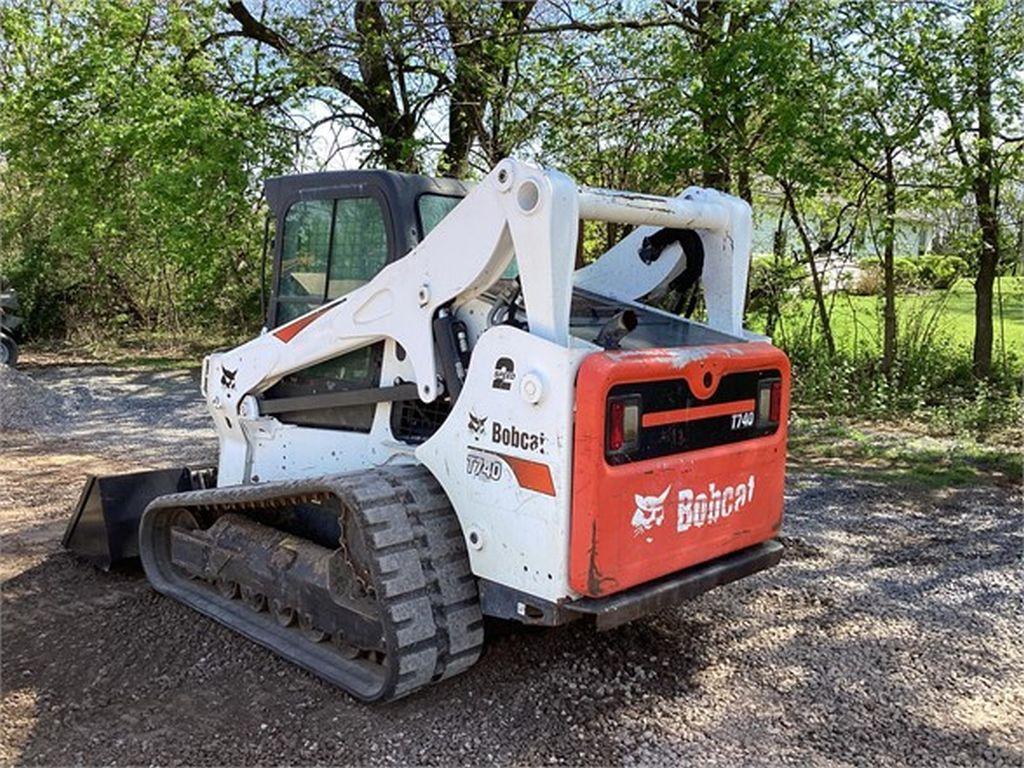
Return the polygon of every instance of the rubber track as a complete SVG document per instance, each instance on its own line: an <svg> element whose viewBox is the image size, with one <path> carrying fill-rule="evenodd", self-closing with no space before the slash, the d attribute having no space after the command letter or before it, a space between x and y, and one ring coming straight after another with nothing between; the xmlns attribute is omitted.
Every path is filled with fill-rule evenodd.
<svg viewBox="0 0 1024 768"><path fill-rule="evenodd" d="M154 550L146 518L165 509L194 508L218 512L263 508L317 496L334 495L350 515L346 525L354 522L361 532L373 592L380 606L386 650L380 689L370 693L346 685L344 665L351 663L338 656L332 668L325 668L323 649L292 648L291 641L266 640L261 632L238 630L364 700L393 700L467 669L480 657L484 635L476 581L470 570L463 535L456 516L441 487L424 467L396 467L309 479L186 492L154 499L144 515L140 550ZM170 590L153 563L153 551L143 552L143 562L155 588L190 603L181 593L193 588L180 583ZM232 622L199 604L192 606L232 627Z"/></svg>

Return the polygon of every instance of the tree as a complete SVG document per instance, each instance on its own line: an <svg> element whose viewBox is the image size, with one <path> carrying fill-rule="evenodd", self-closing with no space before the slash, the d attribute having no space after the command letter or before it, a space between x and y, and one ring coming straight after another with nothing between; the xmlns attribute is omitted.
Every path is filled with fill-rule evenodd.
<svg viewBox="0 0 1024 768"><path fill-rule="evenodd" d="M894 49L931 105L944 119L939 148L940 172L972 196L977 224L975 289L975 332L973 344L973 370L978 377L989 376L992 368L993 328L993 288L1001 257L1001 187L1011 166L1019 165L1024 139L1024 61L1024 6L1014 0L964 0L957 2L915 4L914 36Z"/></svg>
<svg viewBox="0 0 1024 768"><path fill-rule="evenodd" d="M258 110L223 96L231 81L209 56L184 57L210 32L215 9L212 5L171 6L154 0L126 3L109 0L91 3L63 0L34 7L0 5L0 269L24 294L31 329L54 334L78 330L175 329L190 325L243 326L257 318L258 259L262 217L253 179L282 168L287 145Z"/></svg>
<svg viewBox="0 0 1024 768"><path fill-rule="evenodd" d="M211 40L234 35L267 46L279 56L278 66L287 73L283 91L320 99L328 107L328 115L319 122L340 121L357 135L355 143L371 148L363 161L395 170L417 172L424 168L424 151L430 142L434 112L446 111L447 136L443 139L438 166L442 173L465 176L474 142L485 137L484 115L487 105L496 103L519 47L516 35L534 5L534 0L476 3L469 0L449 0L436 4L386 3L369 0L312 0L307 7L261 5L256 15L245 0L233 0L227 4L227 13L235 24L217 33Z"/></svg>
<svg viewBox="0 0 1024 768"><path fill-rule="evenodd" d="M897 353L897 331L895 245L899 192L904 175L911 171L913 158L919 156L923 136L930 128L931 107L914 83L900 58L889 55L892 40L905 40L914 20L913 14L906 7L884 2L865 3L859 0L845 7L843 23L851 33L837 38L832 47L836 60L842 62L845 83L843 99L854 144L851 148L853 162L875 183L881 187L882 205L883 344L882 371L891 382Z"/></svg>

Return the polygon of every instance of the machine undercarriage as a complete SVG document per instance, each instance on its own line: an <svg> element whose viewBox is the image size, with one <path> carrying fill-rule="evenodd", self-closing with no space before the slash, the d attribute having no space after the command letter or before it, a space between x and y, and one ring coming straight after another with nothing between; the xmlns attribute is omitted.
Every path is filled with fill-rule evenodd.
<svg viewBox="0 0 1024 768"><path fill-rule="evenodd" d="M439 485L423 467L404 467L305 480L195 491L160 498L147 508L140 525L140 554L153 586L366 701L395 698L469 668L479 657L483 642L483 622L474 581L456 515Z"/></svg>

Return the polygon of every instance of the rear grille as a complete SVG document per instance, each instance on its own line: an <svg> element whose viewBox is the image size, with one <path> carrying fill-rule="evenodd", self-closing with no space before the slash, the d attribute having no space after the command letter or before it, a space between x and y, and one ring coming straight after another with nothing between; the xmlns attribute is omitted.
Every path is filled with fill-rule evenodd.
<svg viewBox="0 0 1024 768"><path fill-rule="evenodd" d="M714 394L703 401L694 396L684 378L623 384L611 388L608 400L626 397L640 398L642 416L637 445L626 451L613 452L606 447L605 456L609 464L616 465L691 451L760 437L774 433L779 428L777 423L764 425L756 416L758 389L761 382L780 379L780 371L773 369L729 374L722 377Z"/></svg>

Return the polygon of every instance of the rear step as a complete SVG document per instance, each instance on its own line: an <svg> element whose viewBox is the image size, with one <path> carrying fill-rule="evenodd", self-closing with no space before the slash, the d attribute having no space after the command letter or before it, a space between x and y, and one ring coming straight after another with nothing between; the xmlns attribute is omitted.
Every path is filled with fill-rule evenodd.
<svg viewBox="0 0 1024 768"><path fill-rule="evenodd" d="M148 579L157 590L190 606L365 701L392 700L469 668L479 657L483 640L483 626L477 591L458 521L440 486L423 467L407 467L293 481L177 493L157 499L145 510L140 527L140 554Z"/></svg>

